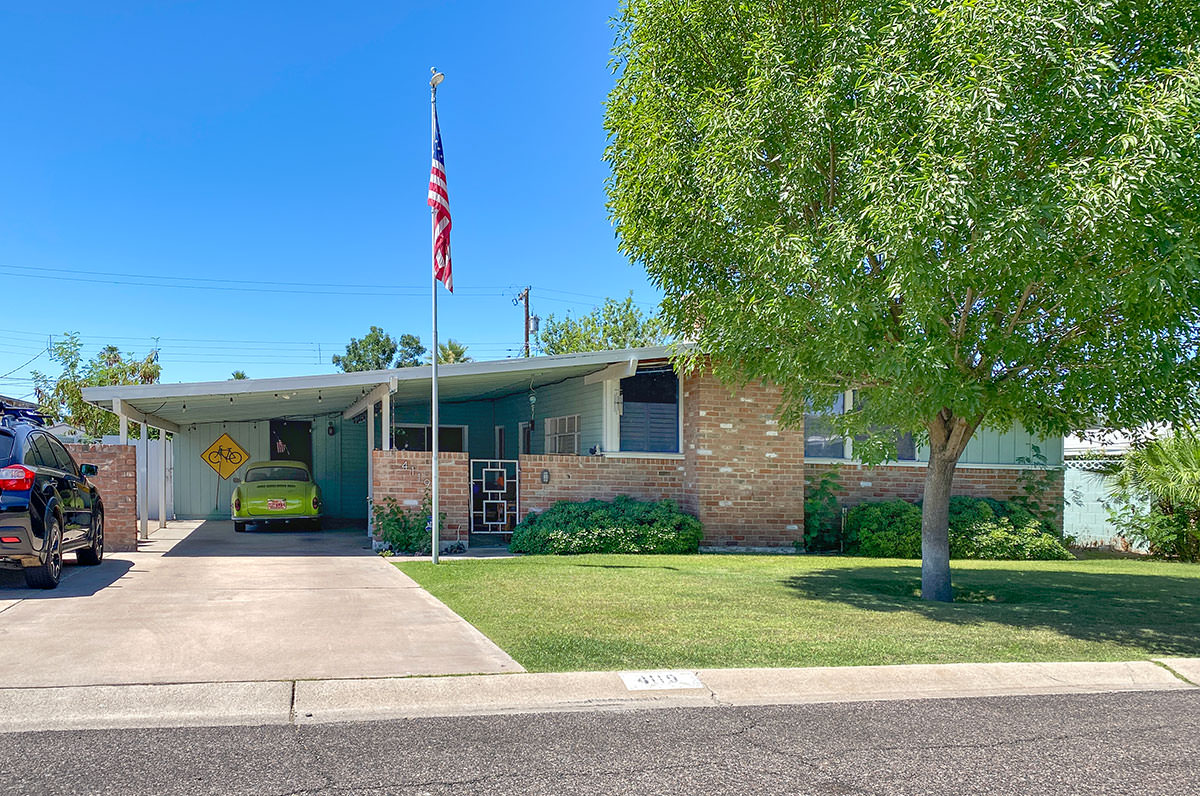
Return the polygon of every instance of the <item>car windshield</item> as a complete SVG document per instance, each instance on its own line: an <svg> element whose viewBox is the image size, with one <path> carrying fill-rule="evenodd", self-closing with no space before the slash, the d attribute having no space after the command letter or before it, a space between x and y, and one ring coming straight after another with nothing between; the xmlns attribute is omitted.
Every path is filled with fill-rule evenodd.
<svg viewBox="0 0 1200 796"><path fill-rule="evenodd" d="M289 481L306 482L310 481L308 472L304 468L298 467L280 466L257 467L248 471L245 478L246 483L270 481Z"/></svg>

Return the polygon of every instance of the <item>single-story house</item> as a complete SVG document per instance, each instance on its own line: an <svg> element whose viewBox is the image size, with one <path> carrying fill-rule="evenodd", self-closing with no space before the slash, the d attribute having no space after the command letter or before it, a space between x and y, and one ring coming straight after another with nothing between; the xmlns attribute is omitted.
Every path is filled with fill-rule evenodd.
<svg viewBox="0 0 1200 796"><path fill-rule="evenodd" d="M803 534L805 478L840 465L842 505L894 497L917 499L922 492L925 451L913 445L902 446L899 461L868 469L855 463L852 442L830 434L818 413L807 419L808 430L783 428L775 417L778 389L762 383L733 391L707 372L681 377L672 367L665 346L445 365L439 367L441 508L446 514L443 543L500 541L523 516L559 501L627 495L645 499L671 498L703 521L706 547L789 550ZM327 517L367 523L370 504L390 497L414 507L428 493L431 468L430 367L421 367L270 379L85 388L85 399L130 421L170 432L174 447L174 510L178 518L228 518L233 481L244 462L269 458L307 460L324 496ZM1062 440L1035 439L1019 428L1002 433L983 431L970 443L956 477L956 492L1004 498L1018 493L1036 444L1051 466L1062 464ZM1046 498L1062 506L1061 480ZM830 411L849 410L851 394Z"/></svg>

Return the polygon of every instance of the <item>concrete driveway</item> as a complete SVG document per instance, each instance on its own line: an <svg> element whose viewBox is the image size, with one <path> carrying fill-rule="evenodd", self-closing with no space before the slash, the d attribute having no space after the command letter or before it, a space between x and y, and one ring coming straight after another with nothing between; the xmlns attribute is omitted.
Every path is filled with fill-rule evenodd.
<svg viewBox="0 0 1200 796"><path fill-rule="evenodd" d="M493 643L398 570L371 552L363 530L236 533L227 522L176 522L157 532L137 553L111 553L99 568L67 566L64 582L54 591L27 590L19 573L0 572L0 687L351 678L521 671L521 667Z"/></svg>

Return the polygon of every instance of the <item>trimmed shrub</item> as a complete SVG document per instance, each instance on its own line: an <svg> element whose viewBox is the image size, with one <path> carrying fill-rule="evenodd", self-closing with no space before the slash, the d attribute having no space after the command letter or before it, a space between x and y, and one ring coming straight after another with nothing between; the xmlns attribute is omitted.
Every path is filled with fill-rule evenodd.
<svg viewBox="0 0 1200 796"><path fill-rule="evenodd" d="M1042 521L1022 505L1009 501L959 496L951 498L949 513L950 557L960 559L1030 560L1065 560L1073 558L1056 535L1044 532ZM921 558L921 506L901 500L866 503L850 509L846 517L846 553L872 557Z"/></svg>
<svg viewBox="0 0 1200 796"><path fill-rule="evenodd" d="M921 550L921 508L902 499L861 504L848 510L845 521L846 553L871 557L919 558Z"/></svg>
<svg viewBox="0 0 1200 796"><path fill-rule="evenodd" d="M841 532L836 491L839 487L839 471L835 469L819 476L806 478L804 508L805 514L804 537L794 544L801 552L821 552L840 551L842 544Z"/></svg>
<svg viewBox="0 0 1200 796"><path fill-rule="evenodd" d="M681 511L674 501L644 502L620 495L612 502L596 500L577 502L560 501L542 513L530 513L514 530L509 548L513 552L531 554L635 553L674 554L697 553L703 533L699 519Z"/></svg>

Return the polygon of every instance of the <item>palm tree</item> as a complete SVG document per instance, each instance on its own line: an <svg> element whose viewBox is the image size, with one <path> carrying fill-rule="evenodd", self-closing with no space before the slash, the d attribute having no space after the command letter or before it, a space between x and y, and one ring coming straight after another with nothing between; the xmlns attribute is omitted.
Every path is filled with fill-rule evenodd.
<svg viewBox="0 0 1200 796"><path fill-rule="evenodd" d="M1115 473L1111 495L1127 507L1149 504L1149 511L1135 509L1126 515L1130 521L1124 535L1146 542L1152 553L1176 557L1184 561L1200 561L1200 439L1190 432L1176 432L1172 436L1152 440L1129 451L1122 459Z"/></svg>
<svg viewBox="0 0 1200 796"><path fill-rule="evenodd" d="M1115 485L1121 492L1144 494L1165 508L1180 504L1200 504L1200 439L1190 433L1176 431L1172 436L1155 439L1132 449L1124 456L1116 473Z"/></svg>
<svg viewBox="0 0 1200 796"><path fill-rule="evenodd" d="M438 364L453 364L473 361L473 358L467 355L467 347L451 339L446 342L438 344Z"/></svg>

